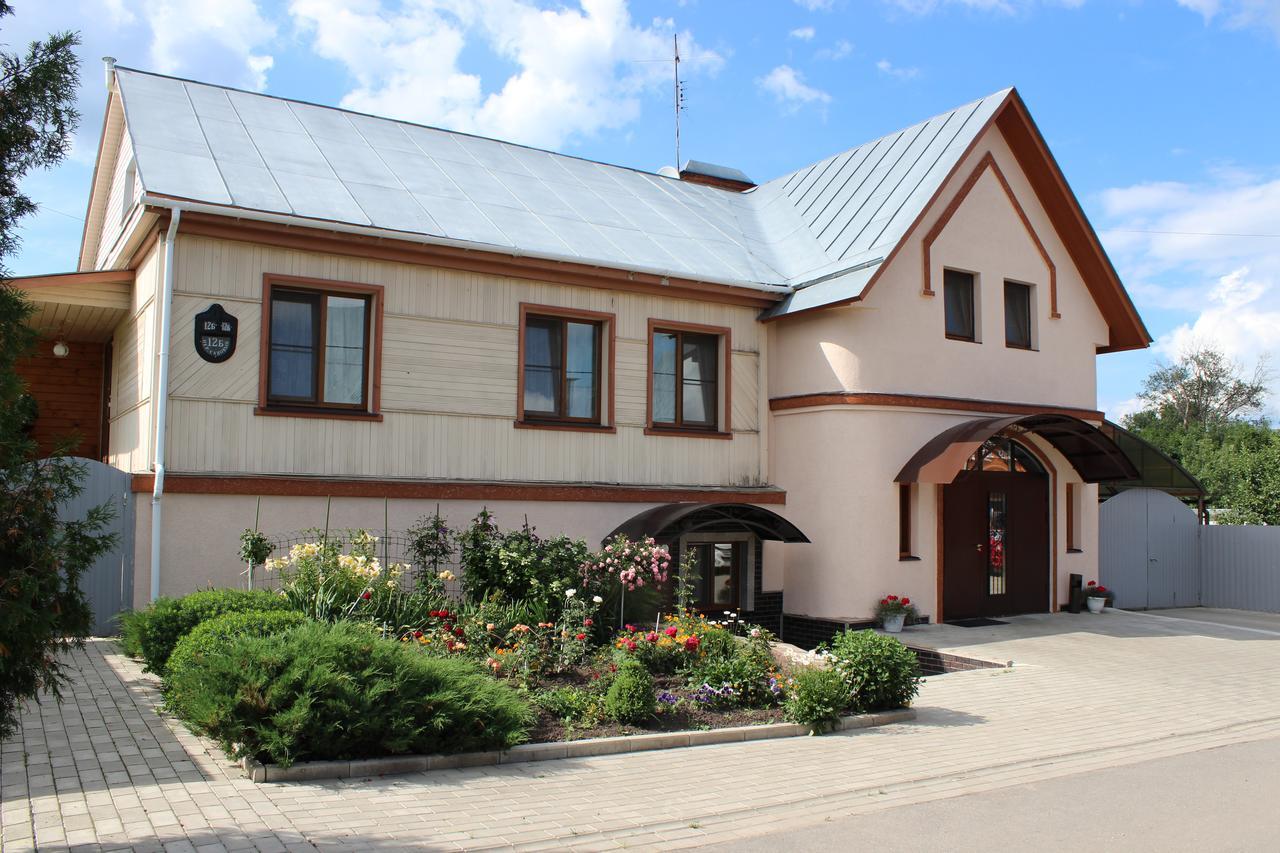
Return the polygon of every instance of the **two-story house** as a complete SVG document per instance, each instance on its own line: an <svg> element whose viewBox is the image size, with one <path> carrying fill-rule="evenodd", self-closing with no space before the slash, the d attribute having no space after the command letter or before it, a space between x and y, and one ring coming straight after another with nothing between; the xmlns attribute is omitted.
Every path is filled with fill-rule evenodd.
<svg viewBox="0 0 1280 853"><path fill-rule="evenodd" d="M35 302L46 340L29 373L48 428L79 425L83 452L134 475L136 599L238 582L237 533L252 524L259 496L264 531L318 526L328 502L341 525L401 528L436 507L458 524L486 505L503 522L600 541L615 530L652 535L696 554L705 606L738 610L800 642L866 617L884 593L907 595L933 620L1055 610L1065 601L1069 573L1097 577L1097 482L1134 476L1131 464L1097 427L1095 356L1149 345L1149 335L1017 92L1005 90L759 185L735 170L698 164L654 174L453 132L121 68L108 68L110 93L77 273L16 280Z"/></svg>

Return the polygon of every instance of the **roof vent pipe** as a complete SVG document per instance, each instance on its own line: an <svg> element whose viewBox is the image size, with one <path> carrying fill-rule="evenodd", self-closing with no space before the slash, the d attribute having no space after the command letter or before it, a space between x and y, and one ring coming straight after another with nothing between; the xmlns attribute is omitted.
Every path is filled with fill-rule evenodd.
<svg viewBox="0 0 1280 853"><path fill-rule="evenodd" d="M111 92L113 88L115 66L117 61L115 57L109 56L104 56L102 59L104 65L106 91Z"/></svg>

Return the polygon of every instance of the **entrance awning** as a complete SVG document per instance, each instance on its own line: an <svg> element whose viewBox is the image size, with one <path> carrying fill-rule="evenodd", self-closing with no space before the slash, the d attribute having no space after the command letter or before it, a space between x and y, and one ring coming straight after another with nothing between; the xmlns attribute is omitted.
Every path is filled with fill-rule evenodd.
<svg viewBox="0 0 1280 853"><path fill-rule="evenodd" d="M786 519L768 509L750 504L728 503L713 504L695 503L671 503L645 510L622 523L607 536L606 540L618 534L624 534L633 540L647 536L658 538L670 538L696 532L749 532L764 540L798 543L806 543L810 541L798 528Z"/></svg>
<svg viewBox="0 0 1280 853"><path fill-rule="evenodd" d="M1097 427L1075 417L1059 414L1035 414L1029 415L975 419L958 424L944 431L925 444L906 464L894 480L899 483L950 483L964 469L966 462L983 443L1001 431L1009 429L1038 435L1065 456L1085 482L1094 483L1136 479L1140 474L1118 445Z"/></svg>
<svg viewBox="0 0 1280 853"><path fill-rule="evenodd" d="M116 327L128 316L132 308L132 291L135 273L131 270L80 272L12 278L4 282L18 289L36 309L26 323L46 337L88 342L104 342L110 339Z"/></svg>

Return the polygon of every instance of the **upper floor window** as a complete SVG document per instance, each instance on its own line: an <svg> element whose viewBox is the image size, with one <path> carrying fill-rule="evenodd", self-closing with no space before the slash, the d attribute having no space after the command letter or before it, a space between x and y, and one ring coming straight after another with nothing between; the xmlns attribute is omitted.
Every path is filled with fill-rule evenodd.
<svg viewBox="0 0 1280 853"><path fill-rule="evenodd" d="M727 418L729 375L729 329L717 327L650 321L650 383L649 424L652 432L687 432L718 437L728 436Z"/></svg>
<svg viewBox="0 0 1280 853"><path fill-rule="evenodd" d="M947 268L944 272L944 295L946 336L951 339L969 341L976 341L975 299L976 275Z"/></svg>
<svg viewBox="0 0 1280 853"><path fill-rule="evenodd" d="M259 399L264 410L309 413L329 411L338 414L361 414L376 408L375 317L380 287L291 279L276 280L268 279L264 301L264 386Z"/></svg>
<svg viewBox="0 0 1280 853"><path fill-rule="evenodd" d="M568 309L522 305L520 368L520 394L518 423L522 425L556 425L602 427L606 425L606 412L602 403L611 392L607 387L610 378L605 375L607 334L611 327L612 315Z"/></svg>
<svg viewBox="0 0 1280 853"><path fill-rule="evenodd" d="M1032 349L1032 316L1031 307L1032 297L1030 285L1005 280L1004 290L1006 344L1010 347Z"/></svg>

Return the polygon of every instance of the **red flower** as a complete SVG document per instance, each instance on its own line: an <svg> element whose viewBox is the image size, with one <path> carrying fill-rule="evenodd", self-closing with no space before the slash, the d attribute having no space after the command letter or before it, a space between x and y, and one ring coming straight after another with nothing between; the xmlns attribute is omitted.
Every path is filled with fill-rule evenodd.
<svg viewBox="0 0 1280 853"><path fill-rule="evenodd" d="M443 630L446 632L452 632L453 628L452 624L446 622L443 626Z"/></svg>
<svg viewBox="0 0 1280 853"><path fill-rule="evenodd" d="M432 610L429 614L430 617L434 618L438 617L439 613L440 612L436 610Z"/></svg>
<svg viewBox="0 0 1280 853"><path fill-rule="evenodd" d="M583 620L583 625L587 627L591 627L593 625L593 621L590 617Z"/></svg>
<svg viewBox="0 0 1280 853"><path fill-rule="evenodd" d="M1092 587L1096 586L1097 582L1093 580L1090 580L1087 584L1087 586Z"/></svg>
<svg viewBox="0 0 1280 853"><path fill-rule="evenodd" d="M371 598L371 593L367 590L361 594L361 599L367 600Z"/></svg>
<svg viewBox="0 0 1280 853"><path fill-rule="evenodd" d="M887 598L888 601L896 601L899 597L895 595L888 595Z"/></svg>
<svg viewBox="0 0 1280 853"><path fill-rule="evenodd" d="M903 597L901 600L901 604L905 606L910 604L910 599L907 597Z"/></svg>
<svg viewBox="0 0 1280 853"><path fill-rule="evenodd" d="M413 635L415 639L420 639L423 635L423 631L418 630L413 631Z"/></svg>
<svg viewBox="0 0 1280 853"><path fill-rule="evenodd" d="M455 636L460 638L464 636L464 630L460 627L454 629L453 633Z"/></svg>
<svg viewBox="0 0 1280 853"><path fill-rule="evenodd" d="M700 639L696 636L689 636L685 642L685 649L691 652L697 650L700 644Z"/></svg>
<svg viewBox="0 0 1280 853"><path fill-rule="evenodd" d="M624 626L626 631L630 632L634 632L636 629L634 625L631 624L627 624Z"/></svg>
<svg viewBox="0 0 1280 853"><path fill-rule="evenodd" d="M1097 592L1106 592L1107 588L1104 586L1099 585L1095 588Z"/></svg>
<svg viewBox="0 0 1280 853"><path fill-rule="evenodd" d="M669 637L674 637L678 634L678 630L676 626L671 626L665 629L665 634Z"/></svg>
<svg viewBox="0 0 1280 853"><path fill-rule="evenodd" d="M585 633L579 633L575 634L575 640L582 641L586 639Z"/></svg>
<svg viewBox="0 0 1280 853"><path fill-rule="evenodd" d="M624 645L626 649L630 652L634 652L637 648L637 643L633 640L627 640Z"/></svg>
<svg viewBox="0 0 1280 853"><path fill-rule="evenodd" d="M654 632L650 632L645 635L646 641L653 643L657 641L658 635Z"/></svg>

